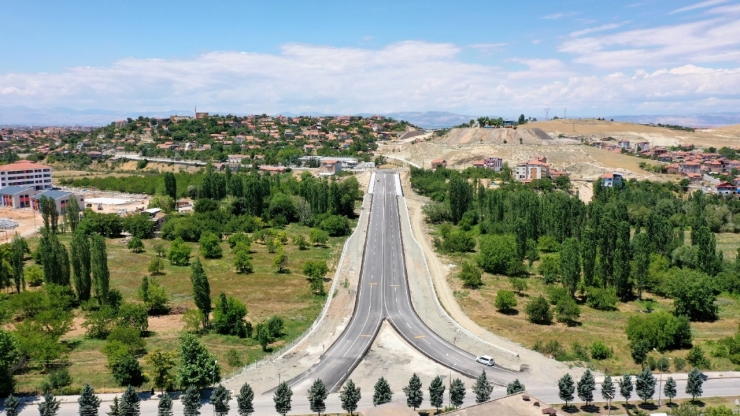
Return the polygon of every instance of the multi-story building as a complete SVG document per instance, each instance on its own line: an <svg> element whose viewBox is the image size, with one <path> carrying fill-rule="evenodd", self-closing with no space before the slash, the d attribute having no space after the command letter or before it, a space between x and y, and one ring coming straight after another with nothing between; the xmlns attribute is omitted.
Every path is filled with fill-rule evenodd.
<svg viewBox="0 0 740 416"><path fill-rule="evenodd" d="M44 190L52 188L52 167L40 164L30 161L22 160L18 162L5 165L0 165L0 188L12 186L24 186L33 187L37 190Z"/></svg>
<svg viewBox="0 0 740 416"><path fill-rule="evenodd" d="M622 185L623 181L623 177L621 174L609 172L610 173L604 173L601 177L603 187L618 187Z"/></svg>
<svg viewBox="0 0 740 416"><path fill-rule="evenodd" d="M539 157L541 158L534 159L524 163L517 164L514 172L516 180L521 181L531 181L531 180L548 178L550 176L549 165L544 157Z"/></svg>

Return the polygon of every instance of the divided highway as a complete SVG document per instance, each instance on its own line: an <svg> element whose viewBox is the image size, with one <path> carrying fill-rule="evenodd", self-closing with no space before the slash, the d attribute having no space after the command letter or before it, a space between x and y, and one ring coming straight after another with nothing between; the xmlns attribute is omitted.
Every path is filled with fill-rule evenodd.
<svg viewBox="0 0 740 416"><path fill-rule="evenodd" d="M355 309L349 324L337 340L311 369L287 383L293 386L321 378L331 393L337 391L367 352L374 340L385 318L407 342L429 358L451 369L471 377L477 377L485 367L475 362L475 356L447 342L426 326L416 313L411 303L407 278L395 181L397 175L393 172L377 172L366 241ZM499 367L494 370L505 371Z"/></svg>

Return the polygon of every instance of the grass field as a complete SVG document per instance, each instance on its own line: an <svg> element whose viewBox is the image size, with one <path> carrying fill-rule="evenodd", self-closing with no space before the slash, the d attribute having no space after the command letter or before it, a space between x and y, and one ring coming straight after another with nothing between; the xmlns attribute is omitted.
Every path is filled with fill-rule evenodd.
<svg viewBox="0 0 740 416"><path fill-rule="evenodd" d="M526 279L529 288L517 297L516 313L508 314L500 313L494 306L497 291L502 289L514 291L509 277L483 273L484 286L476 290L466 289L455 275L458 269L454 269L448 280L461 307L474 321L495 333L531 348L538 342L545 344L550 341L558 341L569 354L574 356L574 345L579 345L588 349L594 341L600 340L613 349L613 357L602 361L591 359L575 363L613 374L620 374L641 369L631 358L629 346L625 331L629 317L646 311L649 302L655 311L672 311L672 300L658 297L648 293L643 293L643 300L619 303L617 311L599 311L582 304L580 306L581 314L578 325L570 327L562 323L555 322L550 325L539 325L528 322L524 311L528 302L541 294L547 298L546 287L542 278L533 275ZM720 319L714 322L691 322L695 345L701 345L707 355L711 355L712 347L706 342L733 335L738 331L740 315L740 300L723 294L719 296ZM727 358L710 358L713 370L738 370ZM475 252L462 255L446 256L442 254L445 264L459 264L466 259L475 262ZM685 357L689 350L678 350L664 353L665 357Z"/></svg>
<svg viewBox="0 0 740 416"><path fill-rule="evenodd" d="M273 315L280 315L285 323L284 336L270 346L276 350L299 335L312 324L322 307L325 298L310 293L308 283L301 273L303 263L308 260L326 260L331 270L327 276L332 277L345 238L331 238L326 247L313 247L302 252L290 243L285 248L289 260L287 273L277 274L272 267L273 254L268 253L266 246L252 243L252 260L255 272L247 275L237 274L232 266L233 257L227 243L222 241L224 257L220 259L201 259L210 283L213 304L221 291L246 303L248 310L247 319L254 324ZM146 339L148 352L158 347L169 350L178 349L177 337L183 326L181 315L184 310L193 308L189 267L172 266L165 260L165 274L156 278L170 292L172 315L149 318L150 336ZM105 341L87 339L79 326L84 320L83 314L78 310L74 329L63 338L70 346L69 370L74 382L72 387L79 387L87 383L94 385L98 391L120 390L106 366L106 356L100 351ZM111 277L111 288L120 290L125 300L136 302L137 292L142 276L147 275L148 262L157 255L152 248L154 240L145 240L146 252L137 254L132 253L127 249L123 239L107 240L108 261ZM240 367L229 366L226 357L227 352L234 348L245 365L265 356L256 340L209 334L201 339L209 350L217 356L222 375L227 375ZM40 368L32 367L25 373L17 375L18 391L32 393L47 376ZM308 237L309 228L290 224L286 229L288 236L302 234ZM197 244L189 244L193 247L192 256L199 256ZM39 243L36 237L28 241L32 249ZM70 236L61 236L60 241L69 244Z"/></svg>

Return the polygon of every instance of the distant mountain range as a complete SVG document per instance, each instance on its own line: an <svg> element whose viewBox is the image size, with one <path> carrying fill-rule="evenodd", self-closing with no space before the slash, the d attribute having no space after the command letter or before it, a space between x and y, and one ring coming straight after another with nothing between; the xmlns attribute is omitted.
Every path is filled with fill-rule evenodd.
<svg viewBox="0 0 740 416"><path fill-rule="evenodd" d="M136 118L140 116L159 117L168 117L172 115L192 115L192 110L173 110L158 112L132 112L94 109L78 110L62 107L57 107L36 109L20 106L14 107L0 107L0 125L47 126L68 126L72 125L89 126L100 126L129 117ZM740 124L740 113L731 113L727 112L687 115L638 115L605 117L617 121L640 123L645 124L652 123L673 124L694 127L716 127L734 124ZM445 128L466 123L478 115L464 115L441 111L426 111L424 112L395 112L380 114L400 120L406 120L414 125L426 128ZM314 112L297 113L281 112L283 116L305 116L320 117L334 114ZM373 113L360 113L355 115L367 117L374 115Z"/></svg>

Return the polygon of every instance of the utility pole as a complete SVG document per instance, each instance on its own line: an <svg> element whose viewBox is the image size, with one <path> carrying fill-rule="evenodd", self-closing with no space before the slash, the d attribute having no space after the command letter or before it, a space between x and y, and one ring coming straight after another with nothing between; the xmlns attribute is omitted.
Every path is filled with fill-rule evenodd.
<svg viewBox="0 0 740 416"><path fill-rule="evenodd" d="M544 109L546 114L546 116L545 120L549 120L549 114L550 108L548 107Z"/></svg>

